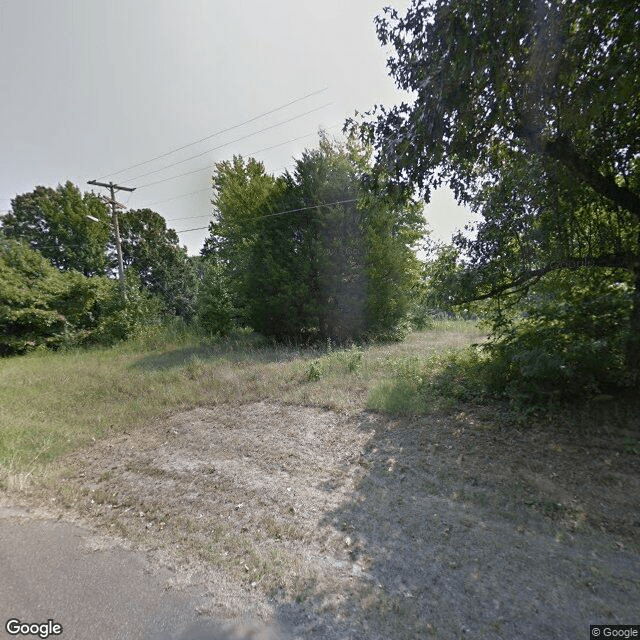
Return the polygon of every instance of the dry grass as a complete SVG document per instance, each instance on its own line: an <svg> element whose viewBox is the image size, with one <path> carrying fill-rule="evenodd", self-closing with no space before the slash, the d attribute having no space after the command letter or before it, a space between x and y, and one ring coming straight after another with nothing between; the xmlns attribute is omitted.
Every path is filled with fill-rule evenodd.
<svg viewBox="0 0 640 640"><path fill-rule="evenodd" d="M214 345L187 340L133 342L111 350L37 355L6 361L0 373L0 446L5 482L8 499L26 501L82 520L142 547L210 594L212 612L220 610L220 583L235 585L233 615L241 616L251 599L269 604L278 620L291 623L297 637L340 639L346 637L386 638L460 637L464 628L470 637L548 637L549 619L573 638L588 618L595 622L624 618L637 604L638 434L533 424L516 427L497 422L494 405L468 407L457 398L456 368L447 374L445 354L483 338L471 323L442 323L431 330L412 334L404 343L305 350L266 344L248 333Z"/></svg>
<svg viewBox="0 0 640 640"><path fill-rule="evenodd" d="M473 638L546 638L549 622L563 627L565 637L577 637L585 619L602 622L628 618L637 608L639 559L637 545L638 455L616 451L611 439L596 433L573 434L499 427L471 413L433 413L419 417L392 417L363 411L349 414L265 401L194 409L99 442L60 459L62 467L13 497L81 518L95 529L127 538L210 597L209 610L217 612L229 596L221 594L220 583L236 585L233 616L256 609L256 600L272 608L264 620L291 623L296 631L277 637L334 640L352 637L380 640L422 637L459 637L464 627ZM495 625L502 625L504 633L496 636Z"/></svg>
<svg viewBox="0 0 640 640"><path fill-rule="evenodd" d="M275 397L287 402L351 411L364 408L371 391L405 362L449 348L463 346L481 337L471 322L436 324L433 330L413 334L403 343L344 349L306 349L265 344L252 334L242 333L222 342L210 344L188 335L163 340L161 335L109 349L55 353L44 352L1 361L0 377L0 483L8 474L31 473L65 453L110 434L119 433L181 410L221 404L240 404ZM309 375L315 365L318 369L318 376Z"/></svg>

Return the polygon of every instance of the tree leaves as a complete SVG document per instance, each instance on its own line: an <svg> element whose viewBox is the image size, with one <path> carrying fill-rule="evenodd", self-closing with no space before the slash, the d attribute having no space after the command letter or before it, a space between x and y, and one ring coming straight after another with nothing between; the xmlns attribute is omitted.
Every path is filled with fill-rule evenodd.
<svg viewBox="0 0 640 640"><path fill-rule="evenodd" d="M452 263L450 254L443 254L432 269L431 284L459 301L494 299L492 318L496 335L513 326L503 310L518 301L527 301L529 317L534 313L538 293L551 282L569 279L575 292L605 300L596 284L606 289L624 280L633 288L633 295L613 297L619 306L615 324L608 327L613 345L626 343L629 378L640 381L640 74L640 4L623 0L433 0L414 0L404 16L390 10L376 21L380 40L395 50L388 67L398 86L414 95L413 103L371 111L363 120L349 125L378 151L378 171L406 190L418 189L426 196L446 180L459 200L470 204L483 217L472 239L459 234L454 240L460 257ZM558 290L557 301L565 301L574 312L564 314L566 334L578 341L582 303L565 288ZM613 314L603 314L600 327L605 329ZM559 333L539 331L539 335L559 339ZM551 314L539 314L550 323ZM541 349L556 349L550 342Z"/></svg>
<svg viewBox="0 0 640 640"><path fill-rule="evenodd" d="M109 216L105 205L94 195L90 193L82 194L78 188L69 181L55 189L39 186L31 192L16 196L12 201L12 210L2 218L2 230L5 236L27 241L30 247L37 250L51 261L53 265L63 270L76 270L88 276L95 275L104 275L107 265L106 251L109 240ZM92 220L88 216L99 219L98 223Z"/></svg>

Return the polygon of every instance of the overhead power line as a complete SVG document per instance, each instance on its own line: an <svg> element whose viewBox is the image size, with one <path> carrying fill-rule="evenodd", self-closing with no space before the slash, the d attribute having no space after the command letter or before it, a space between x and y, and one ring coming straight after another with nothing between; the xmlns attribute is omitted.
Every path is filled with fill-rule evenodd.
<svg viewBox="0 0 640 640"><path fill-rule="evenodd" d="M184 163L196 158L201 157L211 152L225 147L235 143L249 138L269 130L276 128L300 118L323 109L333 104L333 101L323 105L277 123L235 139L181 160L169 164L164 167L135 176L129 179L132 181L161 172L167 169Z"/></svg>
<svg viewBox="0 0 640 640"><path fill-rule="evenodd" d="M114 176L125 172L129 170L168 156L189 147L222 134L233 130L260 119L294 104L302 101L326 91L329 88L325 86L321 89L315 91L290 101L273 109L269 110L242 122L215 132L195 141L176 148L147 160L135 164L120 170L107 174L97 179L102 179L108 176Z"/></svg>
<svg viewBox="0 0 640 640"><path fill-rule="evenodd" d="M148 205L150 207L159 204L161 204L179 199L181 198L211 190L211 187L206 187L206 188L186 193L175 196L164 200L158 201L153 202Z"/></svg>
<svg viewBox="0 0 640 640"><path fill-rule="evenodd" d="M165 222L171 222L181 220L189 219L206 218L213 216L210 212L209 214L205 214L193 216L189 216L177 218L165 218Z"/></svg>
<svg viewBox="0 0 640 640"><path fill-rule="evenodd" d="M317 135L317 131L315 131L310 133L290 139L286 141L248 153L246 156L250 157L266 151L268 151L311 136ZM138 190L168 181L196 173L206 171L211 171L211 166L204 167L180 174L142 185L137 188ZM342 125L340 122L324 129L329 130Z"/></svg>
<svg viewBox="0 0 640 640"><path fill-rule="evenodd" d="M259 219L284 215L318 208L326 206L356 202L357 198L335 201L326 203L322 203L315 205L268 214L262 215ZM176 231L176 234L199 230L204 230L210 228L207 226Z"/></svg>
<svg viewBox="0 0 640 640"><path fill-rule="evenodd" d="M207 166L202 168L190 171L170 177L142 185L137 188L142 189L147 187L156 185L164 182L182 177L196 173L206 171L210 171L211 167Z"/></svg>
<svg viewBox="0 0 640 640"><path fill-rule="evenodd" d="M211 186L201 189L185 193L169 198L158 201L153 202L147 205L149 207L164 203L173 201L193 195L213 190ZM290 169L292 165L285 165L280 167L271 173L276 173L282 171L286 169ZM205 217L203 216L191 216L188 218L171 218L171 220L175 220L186 219L197 217Z"/></svg>

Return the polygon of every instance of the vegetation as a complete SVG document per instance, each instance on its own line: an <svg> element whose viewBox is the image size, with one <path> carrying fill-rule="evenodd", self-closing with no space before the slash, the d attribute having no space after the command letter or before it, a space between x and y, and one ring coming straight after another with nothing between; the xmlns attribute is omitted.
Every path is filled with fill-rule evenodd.
<svg viewBox="0 0 640 640"><path fill-rule="evenodd" d="M154 313L155 306L140 290L135 280L129 278L127 284L127 300L123 300L116 282L103 276L86 277L77 271L60 271L38 252L14 240L0 239L0 351L0 355L22 354L38 347L59 348L63 346L95 344L110 344L128 337L144 317L147 321Z"/></svg>
<svg viewBox="0 0 640 640"><path fill-rule="evenodd" d="M425 230L420 205L409 198L374 197L363 186L363 175L370 169L367 155L354 144L336 145L323 136L319 149L305 152L293 172L277 177L266 174L262 164L252 159L218 163L213 180L217 218L212 224L201 258L190 258L162 217L150 209L132 210L122 214L119 222L123 258L131 288L128 301L108 298L115 289L104 277L116 269L107 207L93 194L83 195L71 182L55 190L42 187L13 199L11 212L2 218L3 235L29 244L30 249L4 244L7 289L2 302L5 315L3 354L24 353L32 348L109 342L132 334L133 326L123 327L123 320L147 323L175 316L194 323L206 336L227 335L234 328L250 327L273 339L310 343L331 340L342 343L365 338L399 338L405 333L420 269L413 247ZM155 304L142 303L134 281ZM18 252L25 259L13 266L10 252Z"/></svg>
<svg viewBox="0 0 640 640"><path fill-rule="evenodd" d="M108 264L107 247L109 240L109 217L106 206L98 197L90 193L83 194L70 182L55 189L39 186L29 193L18 195L13 199L11 211L2 217L2 231L4 236L27 242L30 248L38 251L60 270L75 270L87 276L96 275L105 275ZM92 220L89 216L99 221Z"/></svg>
<svg viewBox="0 0 640 640"><path fill-rule="evenodd" d="M335 144L323 135L318 148L305 151L292 171L270 176L259 161L237 157L217 164L213 178L215 217L201 257L190 259L160 215L147 208L121 216L122 243L131 292L125 305L104 275L113 274L113 246L106 207L94 194L83 194L71 183L17 196L3 222L1 300L1 354L23 353L34 348L111 342L131 335L143 322L180 315L207 337L224 337L247 327L285 344L340 345L401 338L409 327L427 327L432 312L483 318L491 338L464 362L452 359L451 368L462 367L461 385L452 395L505 394L535 403L580 395L601 396L640 385L640 80L638 75L640 12L632 2L594 0L579 2L414 0L403 17L391 8L376 21L380 40L395 50L388 67L399 87L413 94L415 101L376 110L349 127L364 143ZM459 233L449 246L438 248L425 266L416 259L415 248L425 230L417 193L426 196L444 182L482 217L473 233ZM307 382L320 380L328 362L316 357L305 374ZM426 398L429 385L407 385L399 375L400 384Z"/></svg>
<svg viewBox="0 0 640 640"><path fill-rule="evenodd" d="M367 408L389 408L397 392L391 385L407 371L423 366L433 354L457 350L482 337L472 322L439 322L428 332L411 334L404 342L356 347L338 348L332 344L306 348L274 344L249 331L234 331L225 339L203 341L181 322L169 327L149 326L127 341L110 348L66 349L53 353L44 350L4 361L0 374L0 467L5 471L30 469L34 465L54 460L62 453L73 450L103 436L142 426L153 419L181 409L225 403L240 404L274 397L284 402L320 406L342 411L355 411ZM395 413L413 413L417 407L415 399L408 398L404 405L396 400Z"/></svg>
<svg viewBox="0 0 640 640"><path fill-rule="evenodd" d="M5 360L0 373L0 466L4 473L24 472L105 436L135 429L158 419L196 406L237 405L276 398L284 403L322 407L341 412L358 412L366 409L400 415L454 416L468 410L490 425L511 424L531 425L533 421L584 429L621 428L631 435L637 424L638 398L622 403L609 396L578 404L559 404L536 415L527 399L513 394L506 402L486 388L495 364L471 345L485 340L473 321L437 320L429 330L411 333L404 342L341 347L331 344L304 348L271 343L250 331L232 331L227 338L203 341L180 321L171 327L153 326L110 348L66 349L53 353L41 349L24 357Z"/></svg>
<svg viewBox="0 0 640 640"><path fill-rule="evenodd" d="M69 184L17 196L2 223L0 239L0 357L0 378L0 491L29 502L91 515L92 521L164 555L203 563L249 591L262 590L289 612L293 597L319 618L335 606L333 622L397 637L423 637L440 633L472 633L463 620L490 635L518 622L520 602L544 603L548 577L559 557L569 569L553 589L588 597L603 620L617 615L599 595L605 589L622 597L622 612L634 607L632 570L611 567L637 550L636 493L630 492L640 454L638 427L640 371L640 249L639 8L625 0L413 0L404 18L391 8L377 23L381 42L396 49L388 65L399 86L414 95L414 103L377 111L350 125L364 143L335 144L322 135L319 148L305 151L292 170L275 177L253 158L217 163L213 177L215 218L201 256L190 258L162 217L151 209L132 210L120 218L127 295L117 285L108 211L99 199ZM450 245L433 247L428 262L419 262L414 249L426 230L416 193L426 196L444 181L483 218L472 234L458 233ZM516 559L502 573L510 590L480 622L476 605L496 585L495 557ZM546 549L555 538L553 558L521 582L523 544ZM409 581L397 571L423 557ZM452 592L472 603L464 609L447 601ZM443 600L433 607L434 583ZM584 605L570 623L582 624Z"/></svg>
<svg viewBox="0 0 640 640"><path fill-rule="evenodd" d="M376 22L381 43L395 48L388 67L398 86L414 94L414 102L375 111L357 128L365 142L375 145L386 183L399 190L419 189L426 195L446 180L458 198L483 215L473 238L460 233L453 242L457 251L445 250L430 277L431 289L464 306L475 300L491 301L481 309L488 315L493 337L491 352L503 365L503 385L592 390L640 383L640 271L639 112L640 79L638 75L640 13L635 3L588 0L584 2L536 2L529 0L478 3L471 0L414 0L404 17L391 8Z"/></svg>
<svg viewBox="0 0 640 640"><path fill-rule="evenodd" d="M4 236L25 242L32 250L37 251L61 272L78 272L86 277L106 276L117 269L114 238L107 206L93 193L82 194L70 181L56 189L38 186L31 192L13 198L11 211L2 217L2 232ZM159 301L165 313L190 319L194 313L197 279L184 247L180 247L175 231L167 229L164 219L157 213L149 209L127 211L119 217L124 265L131 268L131 277L135 273L143 290Z"/></svg>
<svg viewBox="0 0 640 640"><path fill-rule="evenodd" d="M179 316L188 321L192 319L195 313L195 301L198 284L195 268L188 258L186 248L179 245L179 240L175 230L167 228L164 218L159 214L147 208L145 209L131 210L120 216L119 224L124 265L136 273L144 290L159 299L168 314Z"/></svg>
<svg viewBox="0 0 640 640"><path fill-rule="evenodd" d="M318 149L306 151L296 164L294 171L277 178L266 174L262 165L254 160L218 163L214 177L215 198L219 218L210 225L211 233L203 252L217 265L216 280L225 285L237 318L263 334L280 340L325 341L329 339L342 343L367 337L392 337L401 335L408 315L411 291L418 281L419 269L413 246L425 231L420 206L408 198L374 198L362 188L362 177L369 169L367 156L352 143L342 147L323 138ZM200 315L211 317L217 312L203 310Z"/></svg>

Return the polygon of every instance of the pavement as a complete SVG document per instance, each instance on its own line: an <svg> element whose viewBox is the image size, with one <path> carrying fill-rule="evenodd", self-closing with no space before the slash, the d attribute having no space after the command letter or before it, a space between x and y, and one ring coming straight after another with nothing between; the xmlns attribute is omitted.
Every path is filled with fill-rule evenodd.
<svg viewBox="0 0 640 640"><path fill-rule="evenodd" d="M72 523L47 519L34 519L27 509L0 506L0 638L46 638L66 640L222 640L265 636L241 633L197 613L204 600L195 588L180 590L167 588L167 581L173 574L169 570L152 566L143 554L114 545L95 545L95 535L90 530ZM38 624L38 630L24 627L28 634L10 634L6 626L9 619L19 620L21 624ZM54 635L55 625L62 626L62 633Z"/></svg>

